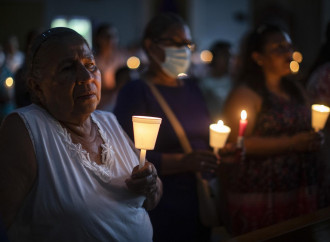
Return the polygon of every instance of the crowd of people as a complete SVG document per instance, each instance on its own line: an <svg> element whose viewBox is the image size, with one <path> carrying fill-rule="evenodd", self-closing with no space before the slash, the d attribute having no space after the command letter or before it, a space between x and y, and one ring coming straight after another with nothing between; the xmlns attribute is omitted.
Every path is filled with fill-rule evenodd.
<svg viewBox="0 0 330 242"><path fill-rule="evenodd" d="M240 235L310 213L330 205L330 155L326 146L329 142L329 125L317 133L311 126L311 103L330 105L329 81L330 23L326 33L326 41L305 82L296 79L290 68L294 48L288 32L275 24L263 23L242 36L239 52L234 56L229 42L222 40L215 41L210 48L213 58L204 68L203 76L192 70L191 57L195 47L189 27L182 17L173 13L162 13L152 18L145 27L141 46L147 58L142 71L134 73L125 65L130 52L119 48L117 29L111 24L102 24L94 31L93 46L74 30L64 27L52 28L32 36L25 54L19 52L16 39L9 37L12 47L0 54L0 152L2 167L0 171L0 228L11 241L211 241L214 227L223 226L230 236ZM146 163L139 168L139 151L134 147L133 115L158 117L162 118L155 149L147 152ZM216 152L209 146L209 125L221 119L232 129L224 148ZM198 181L207 184L216 209L217 224L204 223ZM241 109L248 112L248 123L241 146L237 145ZM9 77L16 79L15 92L5 83Z"/></svg>

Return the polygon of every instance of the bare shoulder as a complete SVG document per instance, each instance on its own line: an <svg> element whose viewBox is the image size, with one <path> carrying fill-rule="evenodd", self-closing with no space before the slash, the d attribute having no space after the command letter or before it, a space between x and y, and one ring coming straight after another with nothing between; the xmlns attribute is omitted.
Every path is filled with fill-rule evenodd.
<svg viewBox="0 0 330 242"><path fill-rule="evenodd" d="M0 142L5 142L0 144L5 145L12 141L19 142L17 145L23 141L24 143L27 142L32 144L32 143L30 139L28 131L22 119L17 113L13 113L6 117L1 125L0 130Z"/></svg>
<svg viewBox="0 0 330 242"><path fill-rule="evenodd" d="M249 87L245 85L240 85L242 86L239 86L232 91L231 96L237 98L243 98L256 99L254 100L260 99L260 96L253 90Z"/></svg>
<svg viewBox="0 0 330 242"><path fill-rule="evenodd" d="M27 129L24 122L18 114L14 113L8 116L3 122L0 128L0 153L3 162L7 163L9 164L4 164L10 166L16 164L22 163L23 166L27 166L31 169L36 169L36 161L34 149L32 142Z"/></svg>
<svg viewBox="0 0 330 242"><path fill-rule="evenodd" d="M262 98L253 90L247 86L243 85L241 85L234 89L233 90L230 94L227 100L226 104L230 106L235 105L238 103L243 106L252 107L255 109L259 109L261 105L262 101Z"/></svg>
<svg viewBox="0 0 330 242"><path fill-rule="evenodd" d="M7 228L11 224L24 199L31 189L36 178L37 170L37 165L33 145L28 132L23 121L18 114L10 114L3 122L0 128L0 155L1 159L0 180L0 197L4 199L0 199L0 212L3 216L3 220Z"/></svg>

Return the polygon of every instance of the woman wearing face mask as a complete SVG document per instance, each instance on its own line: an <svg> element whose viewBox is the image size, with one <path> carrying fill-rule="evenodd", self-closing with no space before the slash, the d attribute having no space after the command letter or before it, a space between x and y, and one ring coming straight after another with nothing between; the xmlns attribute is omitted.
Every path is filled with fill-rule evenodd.
<svg viewBox="0 0 330 242"><path fill-rule="evenodd" d="M154 163L163 182L164 186L163 198L157 208L150 215L154 230L154 241L209 241L209 229L201 225L199 217L195 172L214 172L218 166L218 161L216 156L208 150L208 129L210 121L201 93L192 80L187 79L178 79L178 74L186 72L190 63L191 49L193 45L188 27L179 16L172 14L162 14L152 19L146 28L143 40L143 45L149 59L150 64L148 69L141 80L134 81L125 86L119 94L114 112L118 120L129 136L133 138L132 115L138 115L157 116L163 119L154 151L147 151L147 158ZM147 82L152 83L161 94L172 110L181 124L194 151L186 155L183 150L172 126L152 92Z"/></svg>

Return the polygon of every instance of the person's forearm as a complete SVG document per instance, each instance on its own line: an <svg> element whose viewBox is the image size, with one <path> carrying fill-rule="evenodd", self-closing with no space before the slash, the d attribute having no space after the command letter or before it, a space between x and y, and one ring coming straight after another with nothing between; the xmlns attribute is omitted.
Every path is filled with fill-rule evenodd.
<svg viewBox="0 0 330 242"><path fill-rule="evenodd" d="M245 138L244 143L245 147L245 151L247 155L266 155L283 154L289 152L293 150L294 144L292 138L288 136L283 136L281 137L268 137L270 138L262 137L251 137Z"/></svg>
<svg viewBox="0 0 330 242"><path fill-rule="evenodd" d="M148 195L143 205L143 207L147 210L151 210L156 207L159 202L163 192L163 189L161 180L158 178L157 177L157 182L155 191L152 193Z"/></svg>

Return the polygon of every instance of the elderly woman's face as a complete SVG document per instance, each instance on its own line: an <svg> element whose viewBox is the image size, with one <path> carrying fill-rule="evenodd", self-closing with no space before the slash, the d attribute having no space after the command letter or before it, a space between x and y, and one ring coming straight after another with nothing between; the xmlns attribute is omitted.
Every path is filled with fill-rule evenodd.
<svg viewBox="0 0 330 242"><path fill-rule="evenodd" d="M66 121L75 120L90 115L96 108L100 100L101 80L101 74L95 64L94 56L89 48L81 38L74 36L69 36L52 42L40 50L40 60L46 62L41 74L40 88L39 97L42 105L57 119L61 121Z"/></svg>

